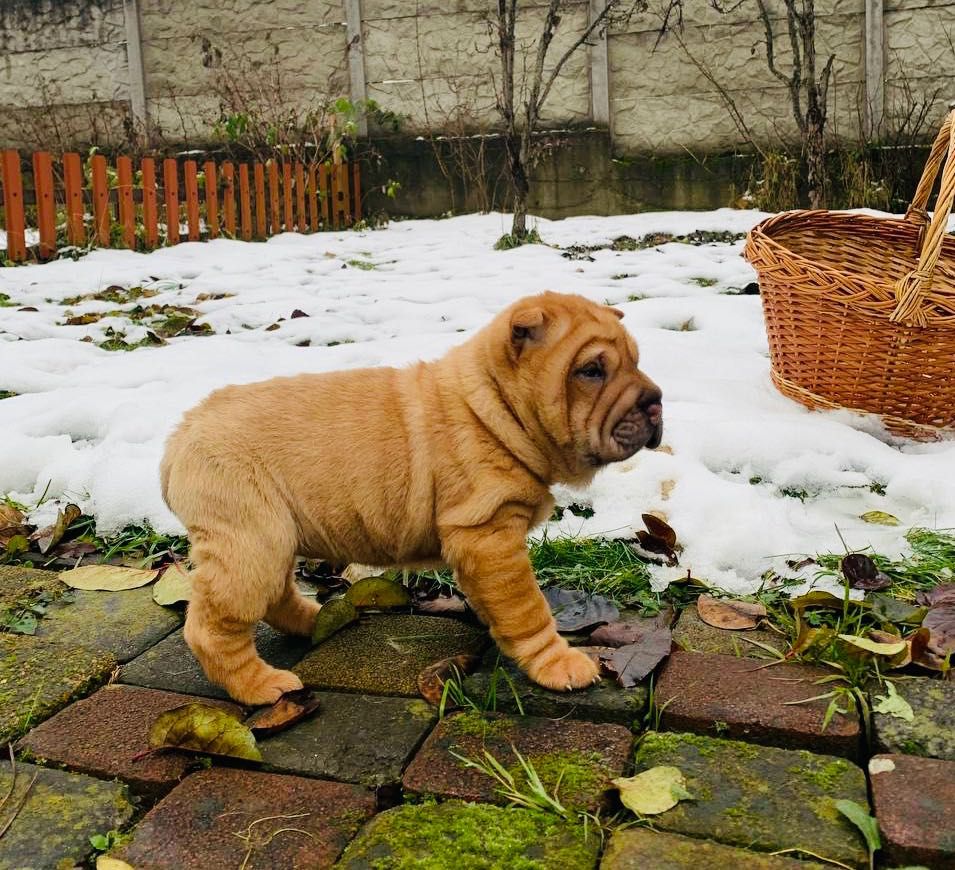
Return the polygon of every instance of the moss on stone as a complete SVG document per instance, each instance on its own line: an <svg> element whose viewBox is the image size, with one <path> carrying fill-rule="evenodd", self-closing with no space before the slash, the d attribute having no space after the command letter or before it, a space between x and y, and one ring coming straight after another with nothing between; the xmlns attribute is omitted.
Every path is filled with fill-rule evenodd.
<svg viewBox="0 0 955 870"><path fill-rule="evenodd" d="M895 681L896 691L913 707L913 719L908 721L886 714L874 713L873 718L877 750L882 752L912 754L955 761L955 683L924 677ZM873 695L884 695L885 691L875 691Z"/></svg>
<svg viewBox="0 0 955 870"><path fill-rule="evenodd" d="M456 734L472 736L483 738L490 737L505 738L511 734L515 728L514 720L504 717L489 716L473 710L457 714L448 720L448 736L452 737Z"/></svg>
<svg viewBox="0 0 955 870"><path fill-rule="evenodd" d="M337 867L352 870L447 870L451 868L477 867L488 870L592 870L596 863L599 837L592 832L587 838L583 826L572 825L552 815L520 809L454 802L438 805L406 805L389 810L375 817L346 850Z"/></svg>
<svg viewBox="0 0 955 870"><path fill-rule="evenodd" d="M413 700L408 702L407 709L411 716L417 720L423 722L430 722L437 718L437 711L432 705L425 701L421 700Z"/></svg>
<svg viewBox="0 0 955 870"><path fill-rule="evenodd" d="M548 791L556 794L560 801L569 808L578 808L588 806L592 803L594 794L609 787L612 774L599 753L576 751L559 751L552 753L532 756L527 759ZM527 777L522 766L518 762L508 769L518 783L526 784Z"/></svg>

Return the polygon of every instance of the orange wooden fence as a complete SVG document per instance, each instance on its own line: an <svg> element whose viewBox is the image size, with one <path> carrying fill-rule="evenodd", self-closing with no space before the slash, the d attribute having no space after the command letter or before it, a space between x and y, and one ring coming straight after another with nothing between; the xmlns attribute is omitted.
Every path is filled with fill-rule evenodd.
<svg viewBox="0 0 955 870"><path fill-rule="evenodd" d="M35 152L27 165L17 150L0 151L0 226L6 231L6 259L15 263L31 258L46 260L57 257L58 237L73 246L117 247L137 250L225 236L247 240L262 239L287 231L310 232L346 227L362 219L359 164L250 163L203 161L201 169L195 160L184 160L143 158L136 168L131 157L116 157L112 168L104 155L95 154L84 163L78 153L65 153L57 163L49 152Z"/></svg>

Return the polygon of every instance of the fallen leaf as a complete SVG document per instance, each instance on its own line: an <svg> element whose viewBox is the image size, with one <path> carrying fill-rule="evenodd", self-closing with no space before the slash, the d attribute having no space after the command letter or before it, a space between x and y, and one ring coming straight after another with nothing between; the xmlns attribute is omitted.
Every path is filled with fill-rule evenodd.
<svg viewBox="0 0 955 870"><path fill-rule="evenodd" d="M433 599L420 599L416 600L414 606L419 612L433 615L438 614L462 614L467 612L469 608L464 598L455 593L449 596L440 596Z"/></svg>
<svg viewBox="0 0 955 870"><path fill-rule="evenodd" d="M306 318L310 316L305 312L300 309L296 309L291 312L290 319Z"/></svg>
<svg viewBox="0 0 955 870"><path fill-rule="evenodd" d="M35 543L41 554L45 554L54 546L58 544L71 524L82 515L81 509L76 504L69 504L62 510L58 511L57 517L54 523L31 534L29 540Z"/></svg>
<svg viewBox="0 0 955 870"><path fill-rule="evenodd" d="M901 640L905 645L903 649L889 660L882 665L885 668L894 669L904 667L911 663L911 641L907 638L900 638L899 634L876 629L872 629L867 633L870 639L879 643L888 644L895 643Z"/></svg>
<svg viewBox="0 0 955 870"><path fill-rule="evenodd" d="M345 594L345 598L356 608L365 608L386 609L409 606L411 602L411 597L406 587L396 581L383 577L366 577L353 584Z"/></svg>
<svg viewBox="0 0 955 870"><path fill-rule="evenodd" d="M835 802L836 809L857 827L864 837L870 854L876 853L881 847L881 843L877 820L870 815L865 808L853 801L845 799L840 799Z"/></svg>
<svg viewBox="0 0 955 870"><path fill-rule="evenodd" d="M886 687L888 694L884 696L880 695L874 697L880 702L872 707L874 712L893 716L908 721L914 721L914 713L909 703L898 694L894 684L887 682Z"/></svg>
<svg viewBox="0 0 955 870"><path fill-rule="evenodd" d="M885 589L892 585L893 581L889 576L880 571L872 558L866 554L854 553L846 556L842 559L841 568L844 575L849 582L851 588L871 591Z"/></svg>
<svg viewBox="0 0 955 870"><path fill-rule="evenodd" d="M61 572L58 576L60 580L75 589L103 591L122 591L141 587L155 580L159 570L147 570L102 564L100 565L88 565Z"/></svg>
<svg viewBox="0 0 955 870"><path fill-rule="evenodd" d="M680 800L693 799L686 789L686 782L682 772L678 768L670 766L657 766L632 777L612 779L612 783L619 789L621 802L634 813L643 816L660 814L676 806Z"/></svg>
<svg viewBox="0 0 955 870"><path fill-rule="evenodd" d="M0 547L7 549L11 541L15 538L24 538L25 541L34 531L35 527L25 522L25 516L20 510L10 505L0 504Z"/></svg>
<svg viewBox="0 0 955 870"><path fill-rule="evenodd" d="M791 570L800 571L807 567L817 564L816 559L809 557L807 557L800 560L787 560L786 564Z"/></svg>
<svg viewBox="0 0 955 870"><path fill-rule="evenodd" d="M72 540L74 541L62 542L52 550L53 554L65 560L82 558L83 556L90 555L98 551L96 545L88 542Z"/></svg>
<svg viewBox="0 0 955 870"><path fill-rule="evenodd" d="M639 642L622 646L600 657L601 664L607 672L616 677L617 683L624 688L632 688L653 671L656 666L670 653L672 646L672 636L669 627L659 627L645 634Z"/></svg>
<svg viewBox="0 0 955 870"><path fill-rule="evenodd" d="M644 513L641 517L648 531L652 536L660 541L671 550L675 549L677 542L677 537L676 533L671 526L662 519L650 513Z"/></svg>
<svg viewBox="0 0 955 870"><path fill-rule="evenodd" d="M813 627L805 623L801 623L800 631L790 650L786 654L786 658L791 658L805 653L813 648L827 645L835 636L835 631L828 627Z"/></svg>
<svg viewBox="0 0 955 870"><path fill-rule="evenodd" d="M877 510L873 510L862 514L860 518L867 523L888 526L897 526L901 523L898 518L886 512Z"/></svg>
<svg viewBox="0 0 955 870"><path fill-rule="evenodd" d="M136 870L131 865L121 860L103 855L98 855L96 861L95 870Z"/></svg>
<svg viewBox="0 0 955 870"><path fill-rule="evenodd" d="M5 541L4 546L4 552L8 555L14 555L29 551L29 539L24 535L20 534L12 537Z"/></svg>
<svg viewBox="0 0 955 870"><path fill-rule="evenodd" d="M767 615L766 608L762 604L728 599L717 599L704 593L697 600L697 610L700 617L706 624L716 628L734 630L749 630L757 627L761 619Z"/></svg>
<svg viewBox="0 0 955 870"><path fill-rule="evenodd" d="M884 622L897 623L920 624L927 611L927 606L916 606L883 593L876 592L867 596L866 600L871 606L872 614Z"/></svg>
<svg viewBox="0 0 955 870"><path fill-rule="evenodd" d="M869 609L869 603L853 599L845 599L825 591L816 590L789 600L789 605L798 612L815 607L841 611L844 607Z"/></svg>
<svg viewBox="0 0 955 870"><path fill-rule="evenodd" d="M929 649L929 642L932 634L928 628L922 627L907 638L910 648L911 662L919 666L934 671L944 671L948 670L946 657L940 656Z"/></svg>
<svg viewBox="0 0 955 870"><path fill-rule="evenodd" d="M258 710L245 720L245 724L256 736L267 736L285 730L318 710L320 703L318 699L310 689L305 688L284 693L272 706Z"/></svg>
<svg viewBox="0 0 955 870"><path fill-rule="evenodd" d="M837 634L839 639L852 646L875 655L890 657L895 656L905 651L907 646L905 641L901 639L891 643L882 643L866 637L844 634Z"/></svg>
<svg viewBox="0 0 955 870"><path fill-rule="evenodd" d="M176 562L168 564L153 589L153 599L155 603L164 606L190 601L193 590L191 576L183 567L182 563Z"/></svg>
<svg viewBox="0 0 955 870"><path fill-rule="evenodd" d="M929 610L922 622L922 627L928 630L930 634L927 643L928 651L940 657L944 658L955 652L955 602L949 603L947 599L943 603L932 606Z"/></svg>
<svg viewBox="0 0 955 870"><path fill-rule="evenodd" d="M619 620L619 610L606 598L599 595L590 595L582 591L561 589L556 586L541 590L552 611L559 632L577 632L603 624Z"/></svg>
<svg viewBox="0 0 955 870"><path fill-rule="evenodd" d="M0 631L6 631L14 634L29 635L35 635L39 622L37 616L32 612L25 610L4 613L0 611Z"/></svg>
<svg viewBox="0 0 955 870"><path fill-rule="evenodd" d="M674 566L678 564L678 558L676 553L677 539L675 531L663 520L649 513L641 516L647 530L638 530L635 535L641 547L647 552L665 556L669 566Z"/></svg>
<svg viewBox="0 0 955 870"><path fill-rule="evenodd" d="M159 715L151 726L148 738L149 746L155 749L173 748L208 754L222 755L260 762L262 758L251 730L232 714L222 709L199 703L191 703L176 707Z"/></svg>
<svg viewBox="0 0 955 870"><path fill-rule="evenodd" d="M926 591L920 591L916 593L916 600L918 604L930 607L938 604L949 603L955 603L955 584L943 584Z"/></svg>
<svg viewBox="0 0 955 870"><path fill-rule="evenodd" d="M894 771L896 766L893 760L889 758L872 758L869 762L868 767L869 773L873 775Z"/></svg>
<svg viewBox="0 0 955 870"><path fill-rule="evenodd" d="M316 618L312 634L312 643L317 644L322 643L338 631L358 618L358 612L352 603L343 597L329 601L323 604Z"/></svg>
<svg viewBox="0 0 955 870"><path fill-rule="evenodd" d="M445 683L449 678L459 675L466 675L474 672L480 664L480 657L476 655L461 654L456 656L439 661L425 668L417 677L417 686L422 697L435 707L439 707L443 693Z"/></svg>
<svg viewBox="0 0 955 870"><path fill-rule="evenodd" d="M603 668L602 662L602 658L610 656L618 647L595 645L588 645L586 646L574 646L575 650L584 654L594 662L598 667Z"/></svg>
<svg viewBox="0 0 955 870"><path fill-rule="evenodd" d="M609 647L619 647L630 644L638 643L647 633L662 627L669 627L671 620L671 611L665 611L655 617L637 618L609 623L599 627L592 632L588 641L591 645Z"/></svg>

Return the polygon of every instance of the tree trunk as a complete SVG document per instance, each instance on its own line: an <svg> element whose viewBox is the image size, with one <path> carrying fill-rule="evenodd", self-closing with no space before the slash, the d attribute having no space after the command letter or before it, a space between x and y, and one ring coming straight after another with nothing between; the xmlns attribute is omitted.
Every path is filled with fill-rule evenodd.
<svg viewBox="0 0 955 870"><path fill-rule="evenodd" d="M516 240L524 240L527 236L526 218L527 214L527 203L529 191L529 182L527 178L524 143L514 135L506 138L506 148L507 166L510 178L513 201L513 218L511 234Z"/></svg>
<svg viewBox="0 0 955 870"><path fill-rule="evenodd" d="M810 209L825 209L827 205L827 194L826 157L824 133L824 123L821 119L808 117L805 138L808 194Z"/></svg>

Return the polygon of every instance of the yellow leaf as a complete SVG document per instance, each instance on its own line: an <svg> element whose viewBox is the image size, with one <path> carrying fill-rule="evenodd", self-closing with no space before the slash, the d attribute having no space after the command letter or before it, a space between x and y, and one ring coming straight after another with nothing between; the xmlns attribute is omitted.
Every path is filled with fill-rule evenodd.
<svg viewBox="0 0 955 870"><path fill-rule="evenodd" d="M181 602L189 602L193 592L190 574L182 567L181 563L172 563L166 568L153 590L153 599L158 605L166 606Z"/></svg>
<svg viewBox="0 0 955 870"><path fill-rule="evenodd" d="M345 594L345 598L356 608L392 608L409 606L411 602L410 594L403 585L385 577L367 577L360 580L350 587Z"/></svg>
<svg viewBox="0 0 955 870"><path fill-rule="evenodd" d="M868 511L860 516L861 519L868 523L889 526L896 526L900 525L899 519L885 511Z"/></svg>
<svg viewBox="0 0 955 870"><path fill-rule="evenodd" d="M136 870L132 866L124 861L103 855L98 855L96 862L96 870Z"/></svg>
<svg viewBox="0 0 955 870"><path fill-rule="evenodd" d="M155 580L158 574L158 570L149 570L109 565L86 565L59 573L59 579L72 588L84 590L109 591L122 591L141 587Z"/></svg>
<svg viewBox="0 0 955 870"><path fill-rule="evenodd" d="M321 606L313 628L312 641L316 644L322 643L342 628L359 618L355 605L345 598L339 598L327 602Z"/></svg>
<svg viewBox="0 0 955 870"><path fill-rule="evenodd" d="M678 768L669 766L658 766L629 778L619 778L611 781L619 790L622 803L634 812L642 816L660 814L674 807L681 799L693 799L687 792L684 776Z"/></svg>
<svg viewBox="0 0 955 870"><path fill-rule="evenodd" d="M149 733L148 741L151 748L176 748L202 753L222 755L256 761L263 760L251 730L226 710L200 703L191 703L174 708L163 713L154 721Z"/></svg>
<svg viewBox="0 0 955 870"><path fill-rule="evenodd" d="M863 637L844 634L839 634L838 638L853 646L876 655L889 656L893 656L898 654L905 650L907 646L906 641L901 639L896 642L886 643L879 642Z"/></svg>

